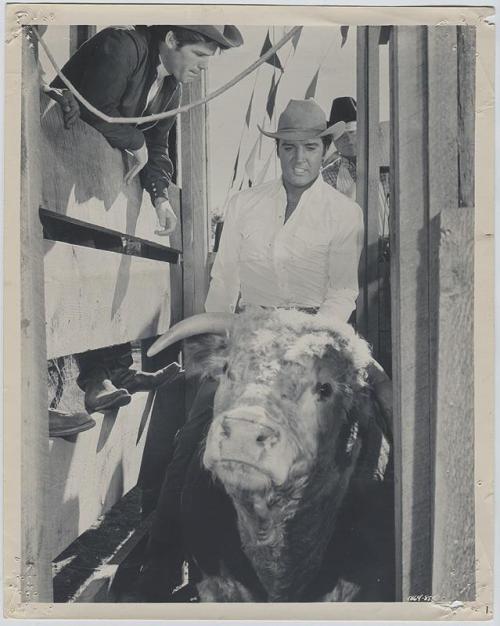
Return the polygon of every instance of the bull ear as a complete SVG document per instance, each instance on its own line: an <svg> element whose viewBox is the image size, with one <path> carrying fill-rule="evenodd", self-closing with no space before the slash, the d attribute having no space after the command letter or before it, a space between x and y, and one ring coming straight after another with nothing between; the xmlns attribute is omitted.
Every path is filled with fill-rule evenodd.
<svg viewBox="0 0 500 626"><path fill-rule="evenodd" d="M188 377L195 376L200 376L204 378L208 376L215 377L220 374L227 358L228 348L228 341L226 336L211 334L203 334L196 337L188 339L184 341L183 350L186 373Z"/></svg>
<svg viewBox="0 0 500 626"><path fill-rule="evenodd" d="M392 436L386 429L382 413L372 390L366 388L356 394L356 400L351 410L352 417L360 420L360 434L362 442L362 446L355 473L355 478L368 482L387 479L387 470L392 452Z"/></svg>

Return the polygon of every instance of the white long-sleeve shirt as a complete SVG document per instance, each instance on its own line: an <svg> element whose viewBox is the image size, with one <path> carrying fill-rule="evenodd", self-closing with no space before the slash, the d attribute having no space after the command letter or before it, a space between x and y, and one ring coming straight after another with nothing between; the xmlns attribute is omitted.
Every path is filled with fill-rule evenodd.
<svg viewBox="0 0 500 626"><path fill-rule="evenodd" d="M286 192L281 179L236 194L229 202L219 247L211 274L212 278L205 305L207 312L233 312L241 294L240 305L319 307L321 312L347 321L354 308L358 292L358 266L363 243L363 214L359 205L328 185L319 176L312 186L304 192L296 208L285 224Z"/></svg>

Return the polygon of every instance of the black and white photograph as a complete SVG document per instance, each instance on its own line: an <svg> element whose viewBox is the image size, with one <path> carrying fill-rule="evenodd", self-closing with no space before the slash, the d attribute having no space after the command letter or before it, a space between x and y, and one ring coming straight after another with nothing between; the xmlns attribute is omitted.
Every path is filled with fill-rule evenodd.
<svg viewBox="0 0 500 626"><path fill-rule="evenodd" d="M6 130L5 317L7 362L5 428L6 501L4 607L6 617L108 617L111 603L124 618L208 618L216 604L218 618L368 619L383 605L390 619L488 620L492 617L493 505L493 76L494 42L493 8L375 8L158 5L9 5L7 12ZM293 602L293 613L269 613L258 605L284 607Z"/></svg>

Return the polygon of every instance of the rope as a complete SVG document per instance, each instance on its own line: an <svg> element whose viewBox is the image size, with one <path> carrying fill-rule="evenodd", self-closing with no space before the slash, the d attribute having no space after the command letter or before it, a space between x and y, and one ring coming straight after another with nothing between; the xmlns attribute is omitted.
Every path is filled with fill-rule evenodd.
<svg viewBox="0 0 500 626"><path fill-rule="evenodd" d="M270 49L256 61L231 80L210 94L197 101L163 113L140 117L112 117L105 114L98 110L84 98L62 72L46 44L36 29L32 29L45 52L49 60L59 77L79 102L85 106L89 111L104 121L110 123L131 123L140 124L146 122L154 122L184 113L195 107L206 103L217 97L235 85L265 62L278 50L294 36L296 32L302 29L302 26L295 26L275 45Z"/></svg>

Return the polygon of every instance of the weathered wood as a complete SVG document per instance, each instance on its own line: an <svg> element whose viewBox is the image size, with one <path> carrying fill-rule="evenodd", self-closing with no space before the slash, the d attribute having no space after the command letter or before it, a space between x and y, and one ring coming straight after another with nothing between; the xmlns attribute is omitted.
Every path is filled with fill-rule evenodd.
<svg viewBox="0 0 500 626"><path fill-rule="evenodd" d="M70 38L70 57L78 50L78 48L82 45L96 33L96 26L77 25L69 26Z"/></svg>
<svg viewBox="0 0 500 626"><path fill-rule="evenodd" d="M208 259L209 229L207 199L207 171L205 121L205 107L201 106L193 109L181 116L181 128L179 149L181 157L181 189L183 225L182 223L184 279L184 317L204 311L204 304L208 286ZM203 97L205 91L203 81L200 79L184 87L183 105Z"/></svg>
<svg viewBox="0 0 500 626"><path fill-rule="evenodd" d="M183 264L181 258L178 263L170 267L170 284L171 306L171 323L172 325L183 319ZM169 187L169 199L177 218L177 226L175 230L170 236L170 244L174 249L182 250L182 234L183 228L180 189L172 183Z"/></svg>
<svg viewBox="0 0 500 626"><path fill-rule="evenodd" d="M358 138L357 161L357 201L364 210L365 234L364 249L361 257L359 274L360 290L357 306L357 328L367 339L372 346L375 358L378 358L379 348L379 269L378 265L379 255L379 167L379 49L380 27L364 27L358 27L357 42L357 134Z"/></svg>
<svg viewBox="0 0 500 626"><path fill-rule="evenodd" d="M391 37L391 121L393 174L391 200L391 281L392 301L394 418L396 506L397 596L400 600L406 600L410 594L430 594L432 563L431 539L432 491L430 467L431 439L429 388L428 298L427 183L427 139L425 131L427 121L426 28L412 27L394 27Z"/></svg>
<svg viewBox="0 0 500 626"><path fill-rule="evenodd" d="M459 206L475 206L474 192L475 146L475 98L476 76L475 66L476 60L476 30L474 26L457 26L457 53L458 75L458 157L459 179Z"/></svg>
<svg viewBox="0 0 500 626"><path fill-rule="evenodd" d="M21 326L21 391L20 395L22 427L21 460L21 489L22 495L21 518L22 531L21 546L21 598L23 602L49 602L52 598L52 588L48 534L50 526L49 506L45 496L48 474L48 413L46 383L46 362L43 279L43 246L42 231L38 216L41 188L40 164L45 156L40 149L39 126L39 84L36 49L35 44L26 38L27 31L23 28L22 47L22 59L21 202L20 226L21 244L21 314L19 322Z"/></svg>
<svg viewBox="0 0 500 626"><path fill-rule="evenodd" d="M128 156L120 150L111 148L102 135L91 126L80 120L69 130L64 129L60 107L43 95L43 112L41 124L41 149L44 157L41 161L43 184L41 206L87 222L168 245L168 239L154 234L157 224L157 218L148 193L143 191L137 176L128 186L123 183L124 175L128 169Z"/></svg>
<svg viewBox="0 0 500 626"><path fill-rule="evenodd" d="M474 356L473 323L474 299L474 208L449 207L440 212L438 353L437 372L437 418L435 434L435 485L433 595L439 601L475 599L475 515L474 492Z"/></svg>
<svg viewBox="0 0 500 626"><path fill-rule="evenodd" d="M50 557L54 558L87 529L137 483L154 394L135 393L130 404L122 408L92 415L96 422L95 427L72 438L55 438L50 440L50 450L49 471L43 493L51 512L50 522L47 529L50 537Z"/></svg>
<svg viewBox="0 0 500 626"><path fill-rule="evenodd" d="M47 357L52 358L157 335L167 330L170 322L170 307L169 264L142 258L46 240L44 264L45 270L45 300L47 339Z"/></svg>

